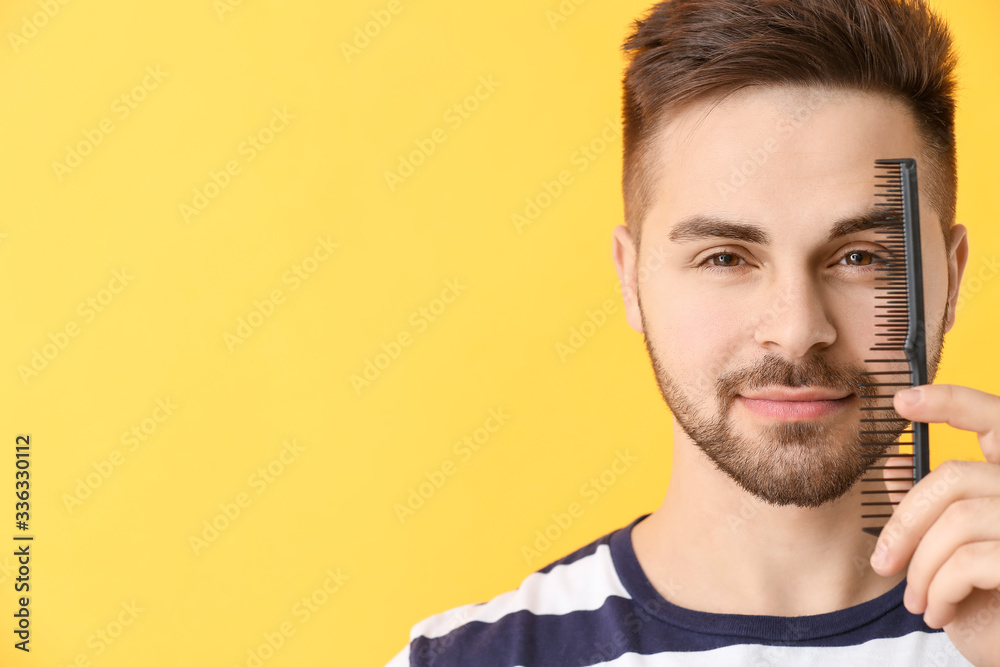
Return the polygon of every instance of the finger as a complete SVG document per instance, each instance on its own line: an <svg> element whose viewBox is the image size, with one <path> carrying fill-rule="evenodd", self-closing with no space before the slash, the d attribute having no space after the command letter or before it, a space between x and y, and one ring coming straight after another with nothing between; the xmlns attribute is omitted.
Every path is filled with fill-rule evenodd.
<svg viewBox="0 0 1000 667"><path fill-rule="evenodd" d="M923 621L932 628L940 628L954 620L959 606L965 600L977 589L992 591L1000 588L1000 541L985 541L965 544L956 551L941 568L932 582Z"/></svg>
<svg viewBox="0 0 1000 667"><path fill-rule="evenodd" d="M923 613L928 604L929 589L946 563L971 543L989 543L994 540L1000 545L1000 497L986 497L959 500L949 505L938 520L929 528L917 547L907 570L907 588L904 602L910 613Z"/></svg>
<svg viewBox="0 0 1000 667"><path fill-rule="evenodd" d="M996 496L1000 487L1000 467L989 463L951 460L943 463L918 483L907 493L883 528L872 556L872 568L884 577L898 572L913 555L918 543L948 506L960 499Z"/></svg>
<svg viewBox="0 0 1000 667"><path fill-rule="evenodd" d="M905 495L913 486L912 458L898 456L888 458L884 464L883 477L890 501L897 504L901 502Z"/></svg>
<svg viewBox="0 0 1000 667"><path fill-rule="evenodd" d="M958 385L926 385L898 392L893 399L894 408L903 418L924 423L946 423L956 428L976 433L986 460L992 463L1000 463L1000 397L978 390ZM912 395L919 399L912 404L904 401Z"/></svg>

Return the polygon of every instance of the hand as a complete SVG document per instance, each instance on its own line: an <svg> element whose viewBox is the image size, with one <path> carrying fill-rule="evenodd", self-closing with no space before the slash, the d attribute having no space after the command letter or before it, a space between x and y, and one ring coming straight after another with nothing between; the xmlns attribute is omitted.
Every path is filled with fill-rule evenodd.
<svg viewBox="0 0 1000 667"><path fill-rule="evenodd" d="M883 530L872 556L872 569L884 576L894 575L909 563L904 605L913 614L923 614L925 623L932 628L943 628L956 648L977 667L1000 667L1000 397L963 386L951 385L924 385L917 390L915 403L904 402L912 390L897 393L893 406L904 419L929 423L945 423L977 434L986 462L946 461L907 492Z"/></svg>

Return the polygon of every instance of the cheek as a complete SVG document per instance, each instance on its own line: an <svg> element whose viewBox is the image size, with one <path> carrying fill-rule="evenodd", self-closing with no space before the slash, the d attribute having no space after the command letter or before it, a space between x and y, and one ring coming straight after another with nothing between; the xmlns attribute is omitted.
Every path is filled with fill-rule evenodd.
<svg viewBox="0 0 1000 667"><path fill-rule="evenodd" d="M855 356L857 365L864 365L864 359L875 358L879 355L870 349L884 340L885 337L876 335L881 332L886 332L887 328L876 326L881 319L876 317L877 312L874 299L857 300L853 307L846 308L840 307L834 323L837 330L838 343L843 349L848 350Z"/></svg>
<svg viewBox="0 0 1000 667"><path fill-rule="evenodd" d="M921 234L923 285L925 321L928 336L933 336L946 312L948 296L949 269L945 243L938 217L926 208L927 205L921 202Z"/></svg>
<svg viewBox="0 0 1000 667"><path fill-rule="evenodd" d="M878 351L872 352L871 347L889 342L884 334L890 331L905 338L906 322L905 306L899 304L894 307L903 311L893 315L904 321L895 323L893 327L885 326L888 318L875 317L887 310L876 305L886 305L886 299L874 299L875 295L886 295L885 290L859 286L860 292L849 290L831 296L831 303L836 304L836 321L838 325L838 335L850 348L865 353L861 359L886 357ZM948 294L947 269L937 255L944 257L943 242L936 238L928 238L925 230L922 235L924 321L928 339L933 337L944 315ZM892 358L901 357L902 351L891 351ZM872 285L884 285L884 281L876 281Z"/></svg>
<svg viewBox="0 0 1000 667"><path fill-rule="evenodd" d="M924 314L927 336L934 335L946 312L948 297L948 274L946 265L938 269L936 263L930 266L926 262L923 267L924 273Z"/></svg>
<svg viewBox="0 0 1000 667"><path fill-rule="evenodd" d="M845 283L831 287L823 297L828 317L836 332L835 350L829 351L858 366L869 366L864 363L864 359L885 358L885 353L871 350L877 345L884 345L887 341L887 336L881 335L889 332L888 326L880 326L880 322L888 324L889 317L876 317L881 314L890 314L887 308L877 308L881 305L888 305L885 299L874 298L885 295L885 290L876 289L877 284L873 279L852 284ZM869 370L886 370L872 366ZM898 314L893 313L891 317L896 318ZM900 355L893 353L894 357Z"/></svg>
<svg viewBox="0 0 1000 667"><path fill-rule="evenodd" d="M681 288L676 281L664 281L664 285L651 285L643 293L643 307L649 335L660 360L674 376L687 387L695 387L699 390L714 390L716 378L731 367L738 351L746 347L747 340L752 341L749 319L741 300L717 291L710 293Z"/></svg>

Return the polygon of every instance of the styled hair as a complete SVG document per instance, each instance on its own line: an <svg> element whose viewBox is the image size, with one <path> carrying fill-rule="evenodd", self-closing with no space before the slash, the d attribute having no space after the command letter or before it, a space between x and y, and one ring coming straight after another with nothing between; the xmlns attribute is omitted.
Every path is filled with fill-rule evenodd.
<svg viewBox="0 0 1000 667"><path fill-rule="evenodd" d="M629 60L623 81L623 192L626 222L638 247L642 222L653 203L659 166L653 141L676 109L687 103L721 98L749 86L790 86L856 90L900 101L912 112L930 170L921 173L921 190L939 216L948 247L949 231L955 219L957 192L956 148L954 127L956 58L947 25L920 0L665 0L655 5L644 18L637 20L622 48Z"/></svg>

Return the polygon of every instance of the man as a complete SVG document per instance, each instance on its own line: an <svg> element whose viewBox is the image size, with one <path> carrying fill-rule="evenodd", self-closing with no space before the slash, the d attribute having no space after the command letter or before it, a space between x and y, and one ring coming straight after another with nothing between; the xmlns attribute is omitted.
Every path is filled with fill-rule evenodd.
<svg viewBox="0 0 1000 667"><path fill-rule="evenodd" d="M529 576L517 590L419 622L393 665L845 665L849 664L1000 666L1000 398L964 386L932 385L896 394L892 404L903 420L942 422L977 433L987 462L947 462L902 496L900 482L887 482L903 499L877 540L862 531L860 479L866 462L859 440L864 362L877 340L874 311L877 268L885 266L886 248L873 226L876 158L915 157L919 167L929 376L933 379L954 313L968 249L965 227L955 224L954 62L946 27L917 0L669 0L655 6L625 44L632 58L624 80L624 194L627 225L614 229L613 252L629 324L644 337L661 392L674 416L673 474L660 508Z"/></svg>

